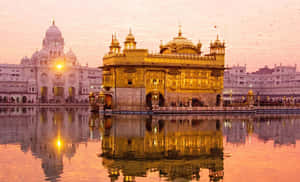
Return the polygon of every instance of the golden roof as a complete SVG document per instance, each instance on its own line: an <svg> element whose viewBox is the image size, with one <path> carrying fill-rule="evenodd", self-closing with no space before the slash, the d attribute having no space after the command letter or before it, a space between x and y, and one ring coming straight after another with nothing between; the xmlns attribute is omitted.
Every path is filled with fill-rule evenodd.
<svg viewBox="0 0 300 182"><path fill-rule="evenodd" d="M181 25L179 28L178 36L173 38L174 39L170 41L164 46L169 46L167 45L171 46L173 45L180 46L196 46L191 42L193 41L191 41L186 38L182 36L182 34Z"/></svg>
<svg viewBox="0 0 300 182"><path fill-rule="evenodd" d="M160 48L160 52L163 53L167 50L169 50L173 53L179 53L179 50L184 49L189 49L193 50L194 53L200 53L199 47L192 42L192 41L187 39L187 38L182 36L181 26L179 29L178 36L173 38L174 39L170 41L165 45L161 45Z"/></svg>

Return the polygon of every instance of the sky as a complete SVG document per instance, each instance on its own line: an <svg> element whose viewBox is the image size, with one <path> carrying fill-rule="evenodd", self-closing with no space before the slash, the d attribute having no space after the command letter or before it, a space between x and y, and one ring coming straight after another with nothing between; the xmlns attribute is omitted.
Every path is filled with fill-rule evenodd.
<svg viewBox="0 0 300 182"><path fill-rule="evenodd" d="M53 18L61 31L65 40L65 52L72 48L81 64L92 66L101 66L102 58L108 51L112 33L116 31L118 39L123 44L130 27L136 39L138 48L147 48L151 52L158 52L161 39L165 44L177 35L179 25L181 25L184 36L196 43L200 40L203 45L203 51L208 52L209 42L216 39L216 34L220 33L220 38L226 42L226 51L225 64L229 66L236 65L247 65L247 71L253 71L266 65L272 68L275 64L296 65L300 59L300 0L251 0L246 1L234 0L211 0L207 1L197 0L78 0L0 0L0 63L7 63L18 64L23 56L30 57L37 49L41 49L43 37Z"/></svg>

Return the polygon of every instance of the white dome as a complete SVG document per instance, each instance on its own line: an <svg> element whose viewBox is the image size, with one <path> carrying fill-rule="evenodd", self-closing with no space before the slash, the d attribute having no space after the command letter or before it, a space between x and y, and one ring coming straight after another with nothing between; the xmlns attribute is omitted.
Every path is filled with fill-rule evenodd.
<svg viewBox="0 0 300 182"><path fill-rule="evenodd" d="M46 37L50 37L54 38L56 37L60 38L62 37L62 33L61 32L55 24L54 20L52 24L47 30L46 33Z"/></svg>
<svg viewBox="0 0 300 182"><path fill-rule="evenodd" d="M37 63L39 59L39 51L35 51L35 54L34 52L31 58L30 64L37 64Z"/></svg>
<svg viewBox="0 0 300 182"><path fill-rule="evenodd" d="M39 57L42 58L46 58L44 59L48 58L49 54L47 50L43 49L40 51L39 52Z"/></svg>
<svg viewBox="0 0 300 182"><path fill-rule="evenodd" d="M30 60L26 55L25 57L21 59L21 64L29 64Z"/></svg>
<svg viewBox="0 0 300 182"><path fill-rule="evenodd" d="M43 40L43 49L46 49L50 55L51 56L58 56L62 55L64 47L64 40L61 32L55 24L53 20L53 22L51 26L50 26L46 32L45 38Z"/></svg>
<svg viewBox="0 0 300 182"><path fill-rule="evenodd" d="M75 59L76 61L76 56L74 52L70 49L67 53L66 55L68 58Z"/></svg>
<svg viewBox="0 0 300 182"><path fill-rule="evenodd" d="M39 51L35 51L32 56L32 57L30 58L34 60L39 58Z"/></svg>

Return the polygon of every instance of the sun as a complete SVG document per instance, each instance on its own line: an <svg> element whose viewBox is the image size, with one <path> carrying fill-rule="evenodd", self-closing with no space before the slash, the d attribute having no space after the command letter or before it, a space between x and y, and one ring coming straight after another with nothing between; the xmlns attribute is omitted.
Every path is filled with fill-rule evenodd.
<svg viewBox="0 0 300 182"><path fill-rule="evenodd" d="M63 67L63 65L61 64L57 64L56 67L56 69L61 70Z"/></svg>

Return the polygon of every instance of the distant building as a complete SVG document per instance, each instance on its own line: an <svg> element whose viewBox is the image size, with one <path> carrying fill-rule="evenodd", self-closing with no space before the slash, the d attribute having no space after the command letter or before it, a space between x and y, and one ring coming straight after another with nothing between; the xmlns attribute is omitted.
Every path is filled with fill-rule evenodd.
<svg viewBox="0 0 300 182"><path fill-rule="evenodd" d="M53 23L46 32L42 45L42 49L34 53L31 58L24 57L19 64L0 64L0 103L27 103L29 102L34 103L38 102L42 103L53 102L59 103L72 102L87 102L88 98L89 92L99 92L101 88L102 78L101 70L97 68L91 68L87 66L81 66L77 60L76 56L71 49L66 53L64 53L64 39L61 32L53 21Z"/></svg>
<svg viewBox="0 0 300 182"><path fill-rule="evenodd" d="M246 66L241 66L237 65L239 66L234 66L228 69L224 72L224 88L223 92L224 100L231 101L237 101L245 99L249 91L252 91L255 96L262 100L279 101L298 101L300 98L300 72L297 73L296 66L289 66L275 65L274 68L269 68L266 66L254 72L250 73L246 71Z"/></svg>

